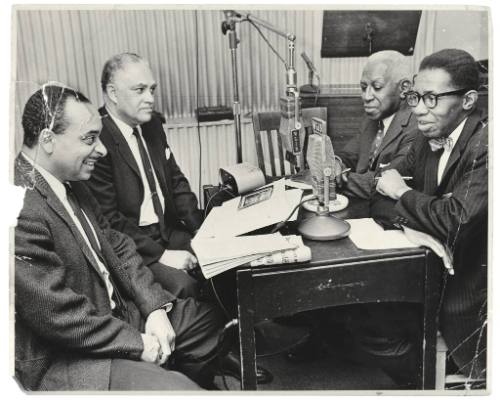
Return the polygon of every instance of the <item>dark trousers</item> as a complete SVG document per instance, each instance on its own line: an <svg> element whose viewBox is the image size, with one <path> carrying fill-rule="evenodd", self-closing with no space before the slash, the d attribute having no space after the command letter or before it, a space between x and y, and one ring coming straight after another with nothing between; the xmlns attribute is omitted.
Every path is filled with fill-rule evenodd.
<svg viewBox="0 0 500 401"><path fill-rule="evenodd" d="M154 262L148 265L154 275L155 281L162 285L163 288L178 298L189 298L187 297L199 298L200 286L199 281L184 271L168 266L159 262ZM190 243L192 237L189 232L180 230L172 230L168 243L161 238L159 224L139 227L143 233L151 238L166 249L173 250L186 250L193 253Z"/></svg>
<svg viewBox="0 0 500 401"><path fill-rule="evenodd" d="M168 360L166 366L160 367L150 363L131 361L113 360L110 384L110 390L195 390L200 388L194 382L202 386L206 386L213 381L215 361L218 349L217 347L220 333L225 322L220 312L213 306L190 298L176 300L173 309L167 314L176 334L175 350Z"/></svg>
<svg viewBox="0 0 500 401"><path fill-rule="evenodd" d="M328 313L318 311L322 319L315 318L319 323L319 329L325 342L328 343L330 338L334 343L334 347L341 350L345 357L355 362L380 368L401 385L412 385L416 383L421 348L418 341L421 337L421 307L415 304L405 303L382 303L378 304L355 304L332 308L328 309Z"/></svg>

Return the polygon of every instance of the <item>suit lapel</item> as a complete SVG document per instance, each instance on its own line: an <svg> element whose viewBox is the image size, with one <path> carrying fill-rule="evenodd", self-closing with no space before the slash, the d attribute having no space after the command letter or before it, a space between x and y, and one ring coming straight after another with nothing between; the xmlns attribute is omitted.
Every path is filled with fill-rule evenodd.
<svg viewBox="0 0 500 401"><path fill-rule="evenodd" d="M127 143L121 132L112 119L109 115L106 114L102 116L102 122L104 127L109 130L114 141L117 147L118 151L126 163L136 173L139 178L141 177L139 168Z"/></svg>
<svg viewBox="0 0 500 401"><path fill-rule="evenodd" d="M407 126L409 122L411 115L411 110L407 107L403 107L395 114L394 118L389 127L387 131L377 152L377 156L381 154L384 149L399 136L403 128Z"/></svg>
<svg viewBox="0 0 500 401"><path fill-rule="evenodd" d="M61 218L71 231L79 247L82 251L88 261L98 274L100 278L104 281L98 265L89 248L78 228L64 206L43 177L36 169L33 170L32 165L20 155L17 159L16 168L17 169L16 174L23 175L27 171L34 171L34 175L32 177L26 178L24 180L28 179L33 181L33 190L37 190L43 198L45 198L49 207ZM15 181L19 181L19 177Z"/></svg>
<svg viewBox="0 0 500 401"><path fill-rule="evenodd" d="M376 136L378 128L377 121L370 120L366 118L363 129L361 131L362 138L360 142L360 154L357 166L356 171L366 171L368 168L370 153L371 146Z"/></svg>
<svg viewBox="0 0 500 401"><path fill-rule="evenodd" d="M471 137L476 130L477 126L481 121L481 114L479 111L475 111L474 113L469 116L466 122L457 142L453 148L452 152L445 167L439 187L445 186L449 178L448 176L450 172L459 160L467 145Z"/></svg>
<svg viewBox="0 0 500 401"><path fill-rule="evenodd" d="M147 124L141 126L142 134L147 146L148 152L153 165L153 168L159 181L161 189L163 193L164 199L166 196L166 191L168 191L167 184L167 180L165 174L165 170L162 163L164 156L161 154L158 155L158 152L162 153L163 148L156 139L153 135L160 135L160 132L155 132L149 128Z"/></svg>

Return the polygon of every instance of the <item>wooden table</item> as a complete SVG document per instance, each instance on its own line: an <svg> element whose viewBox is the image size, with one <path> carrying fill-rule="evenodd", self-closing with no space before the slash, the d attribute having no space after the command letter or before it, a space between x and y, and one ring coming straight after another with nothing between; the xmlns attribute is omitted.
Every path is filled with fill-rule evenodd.
<svg viewBox="0 0 500 401"><path fill-rule="evenodd" d="M303 241L312 249L312 261L305 263L291 264L252 268L241 268L236 272L240 347L242 377L241 386L243 390L257 390L254 325L259 321L321 308L358 303L383 302L411 302L423 304L423 308L421 361L418 380L420 389L433 389L435 385L435 374L437 319L436 312L439 299L440 274L439 260L432 252L421 248L415 248L384 250L358 250L349 238L325 242ZM352 218L367 217L367 204L352 202L348 209L336 215L342 218Z"/></svg>

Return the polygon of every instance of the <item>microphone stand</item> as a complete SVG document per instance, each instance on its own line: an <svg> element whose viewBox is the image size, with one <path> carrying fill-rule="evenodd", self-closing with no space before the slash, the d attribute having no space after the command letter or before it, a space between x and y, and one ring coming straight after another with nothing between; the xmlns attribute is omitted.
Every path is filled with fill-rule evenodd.
<svg viewBox="0 0 500 401"><path fill-rule="evenodd" d="M222 24L222 30L223 34L228 33L230 50L231 50L232 60L234 105L233 107L234 111L237 151L237 162L241 163L242 159L241 154L241 114L238 90L237 54L236 52L239 41L236 35L235 26L237 22L242 22L247 21L265 28L287 39L288 43L288 55L286 75L286 104L293 106L294 116L293 124L295 128L292 133L292 142L289 146L295 156L298 166L300 170L304 168L304 161L300 154L302 150L303 140L300 136L299 132L302 127L300 120L300 96L297 86L297 74L295 68L295 41L296 37L294 34L285 32L277 28L268 22L261 19L249 13L245 14L232 10L223 10L226 20Z"/></svg>
<svg viewBox="0 0 500 401"><path fill-rule="evenodd" d="M228 34L229 46L231 53L232 74L233 82L233 111L235 126L236 149L237 163L242 163L242 150L241 127L241 110L239 98L239 85L238 78L237 55L237 47L239 42L236 31L236 24L242 16L234 11L229 10L224 12L227 20L222 22L222 30L223 34Z"/></svg>

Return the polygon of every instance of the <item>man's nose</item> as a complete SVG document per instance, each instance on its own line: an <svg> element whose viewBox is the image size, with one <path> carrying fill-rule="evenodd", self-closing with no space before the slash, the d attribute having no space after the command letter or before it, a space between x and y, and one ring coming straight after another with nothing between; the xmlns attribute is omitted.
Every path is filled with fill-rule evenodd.
<svg viewBox="0 0 500 401"><path fill-rule="evenodd" d="M423 100L423 98L420 98L418 101L417 105L413 107L413 113L418 116L425 115L428 111L427 105L426 107Z"/></svg>
<svg viewBox="0 0 500 401"><path fill-rule="evenodd" d="M369 85L362 93L362 98L365 102L369 101L373 99L373 90Z"/></svg>
<svg viewBox="0 0 500 401"><path fill-rule="evenodd" d="M106 147L105 147L100 139L97 139L97 145L96 143L95 151L99 153L100 157L102 157L106 156L107 152L107 151Z"/></svg>
<svg viewBox="0 0 500 401"><path fill-rule="evenodd" d="M152 92L148 90L146 92L145 90L145 95L144 100L149 103L154 103L154 96Z"/></svg>

